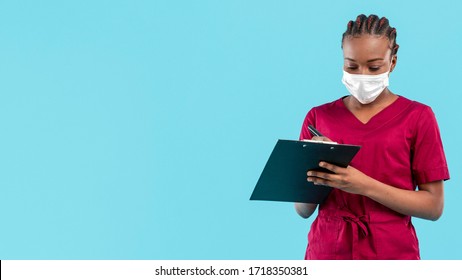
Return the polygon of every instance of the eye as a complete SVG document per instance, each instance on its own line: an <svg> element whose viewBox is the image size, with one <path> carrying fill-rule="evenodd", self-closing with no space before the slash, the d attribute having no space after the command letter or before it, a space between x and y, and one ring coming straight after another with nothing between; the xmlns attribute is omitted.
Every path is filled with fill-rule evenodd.
<svg viewBox="0 0 462 280"><path fill-rule="evenodd" d="M347 66L347 69L351 70L355 70L359 67L355 66Z"/></svg>
<svg viewBox="0 0 462 280"><path fill-rule="evenodd" d="M380 68L380 66L373 66L369 67L369 70L373 72L376 71L378 71Z"/></svg>

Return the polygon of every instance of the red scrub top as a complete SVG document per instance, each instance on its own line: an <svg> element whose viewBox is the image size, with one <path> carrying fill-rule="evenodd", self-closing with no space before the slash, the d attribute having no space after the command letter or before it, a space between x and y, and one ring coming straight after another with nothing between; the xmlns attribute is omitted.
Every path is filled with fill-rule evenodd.
<svg viewBox="0 0 462 280"><path fill-rule="evenodd" d="M367 175L381 182L399 188L414 191L417 185L434 181L450 179L438 126L431 108L423 104L399 96L394 102L374 116L365 124L358 120L343 103L343 98L314 108L309 111L303 123L300 139L312 139L307 127L310 123L327 137L338 143L362 145L361 149L350 164ZM348 193L334 188L326 201L319 206L318 215L312 224L308 236L308 245L304 259L420 259L418 240L410 216L400 214L364 196Z"/></svg>

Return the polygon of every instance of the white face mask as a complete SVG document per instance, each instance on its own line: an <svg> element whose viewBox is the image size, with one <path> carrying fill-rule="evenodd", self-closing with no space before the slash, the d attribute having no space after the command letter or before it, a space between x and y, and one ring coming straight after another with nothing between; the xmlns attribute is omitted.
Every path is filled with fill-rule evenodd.
<svg viewBox="0 0 462 280"><path fill-rule="evenodd" d="M362 104L368 104L374 101L380 94L389 84L389 71L378 75L369 75L351 74L343 70L343 75L342 82L346 87L351 94Z"/></svg>

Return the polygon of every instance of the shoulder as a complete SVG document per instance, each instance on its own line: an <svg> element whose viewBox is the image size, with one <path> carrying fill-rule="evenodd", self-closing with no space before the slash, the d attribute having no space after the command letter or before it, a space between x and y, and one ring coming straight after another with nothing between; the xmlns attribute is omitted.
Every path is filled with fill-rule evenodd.
<svg viewBox="0 0 462 280"><path fill-rule="evenodd" d="M427 105L420 102L408 99L402 96L398 99L401 110L401 118L407 119L411 125L412 123L414 127L420 123L425 122L429 120L434 121L435 117L434 113L431 107Z"/></svg>
<svg viewBox="0 0 462 280"><path fill-rule="evenodd" d="M400 96L401 103L405 105L409 111L410 111L422 114L423 113L427 113L431 112L432 114L432 110L431 107L427 105L420 102L408 99L402 96Z"/></svg>
<svg viewBox="0 0 462 280"><path fill-rule="evenodd" d="M306 115L303 124L300 139L311 139L310 131L309 133L307 126L310 124L316 127L321 123L319 122L325 122L325 120L333 117L337 116L339 111L340 111L343 104L342 97L340 99L327 103L317 106L311 108Z"/></svg>
<svg viewBox="0 0 462 280"><path fill-rule="evenodd" d="M305 123L316 125L318 119L325 119L334 116L338 115L338 112L341 111L341 107L343 104L342 98L338 99L334 101L313 107L309 110L305 117Z"/></svg>
<svg viewBox="0 0 462 280"><path fill-rule="evenodd" d="M343 104L343 98L345 97L343 97L336 100L320 105L313 107L309 110L308 114L313 113L313 114L320 113L329 113L333 111L336 111L340 109L342 104Z"/></svg>
<svg viewBox="0 0 462 280"><path fill-rule="evenodd" d="M437 122L436 117L431 107L427 105L417 101L411 100L401 97L402 101L408 105L404 111L405 118L409 120L410 125L414 135L426 133L430 130L438 130L438 126Z"/></svg>

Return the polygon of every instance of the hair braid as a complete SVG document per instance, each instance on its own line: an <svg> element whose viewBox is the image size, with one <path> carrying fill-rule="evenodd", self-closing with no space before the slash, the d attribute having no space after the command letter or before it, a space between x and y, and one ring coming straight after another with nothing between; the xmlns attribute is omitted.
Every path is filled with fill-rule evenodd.
<svg viewBox="0 0 462 280"><path fill-rule="evenodd" d="M391 27L387 18L384 17L380 18L376 15L372 14L367 17L363 13L357 16L355 21L350 20L347 25L347 30L343 33L342 38L342 48L344 39L348 37L358 37L367 34L386 37L390 43L390 48L392 52L392 55L396 55L398 50L399 46L396 42L397 33L395 28Z"/></svg>

